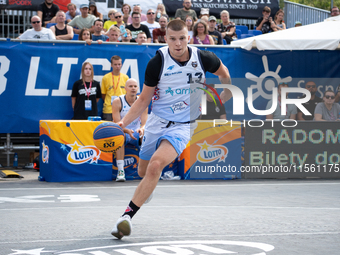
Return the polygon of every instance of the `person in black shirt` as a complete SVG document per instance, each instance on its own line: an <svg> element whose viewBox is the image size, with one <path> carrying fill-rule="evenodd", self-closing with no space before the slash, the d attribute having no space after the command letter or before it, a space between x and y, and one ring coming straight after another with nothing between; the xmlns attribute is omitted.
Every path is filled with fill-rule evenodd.
<svg viewBox="0 0 340 255"><path fill-rule="evenodd" d="M314 118L314 111L318 103L322 102L322 99L316 96L317 88L316 84L312 81L308 81L305 85L305 88L310 91L311 95L311 99L307 102L302 104L312 115L304 115L298 107L297 120L301 121L308 120L313 120Z"/></svg>
<svg viewBox="0 0 340 255"><path fill-rule="evenodd" d="M72 100L72 107L74 111L74 115L73 119L80 120L87 120L89 116L98 116L98 112L97 103L101 96L100 82L93 80L94 73L93 70L93 66L89 62L85 62L82 67L81 76L82 78L74 83L71 96Z"/></svg>
<svg viewBox="0 0 340 255"><path fill-rule="evenodd" d="M126 29L129 29L131 32L132 38L131 42L136 42L136 40L135 40L140 32L145 32L145 33L147 37L147 43L151 43L151 36L149 28L147 26L140 23L141 21L141 14L137 12L133 12L131 15L132 19L132 24L126 26Z"/></svg>
<svg viewBox="0 0 340 255"><path fill-rule="evenodd" d="M46 24L51 23L56 23L56 15L59 10L59 9L58 5L54 4L53 1L54 0L45 0L43 3L38 6L37 15L39 16L43 23L43 26L46 26Z"/></svg>
<svg viewBox="0 0 340 255"><path fill-rule="evenodd" d="M266 6L265 5L262 12L263 16L259 18L258 19L255 25L256 26L256 30L260 30L264 34L269 32L276 31L276 26L272 18L271 16L270 18L271 11L270 7Z"/></svg>

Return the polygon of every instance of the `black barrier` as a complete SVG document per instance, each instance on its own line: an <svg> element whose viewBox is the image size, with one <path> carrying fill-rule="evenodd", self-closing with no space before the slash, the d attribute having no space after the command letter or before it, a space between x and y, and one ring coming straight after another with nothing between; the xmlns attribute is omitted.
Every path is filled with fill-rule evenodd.
<svg viewBox="0 0 340 255"><path fill-rule="evenodd" d="M243 178L340 178L340 126L338 121L332 122L325 121L321 122L307 121L300 122L287 120L282 122L278 121L266 121L255 123L247 123L245 131L245 163L242 170Z"/></svg>

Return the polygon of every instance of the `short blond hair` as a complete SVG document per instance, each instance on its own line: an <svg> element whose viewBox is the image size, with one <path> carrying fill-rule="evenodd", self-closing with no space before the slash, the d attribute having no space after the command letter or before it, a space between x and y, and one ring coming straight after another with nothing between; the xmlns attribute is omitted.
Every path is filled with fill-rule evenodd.
<svg viewBox="0 0 340 255"><path fill-rule="evenodd" d="M108 32L111 31L116 31L120 33L120 30L117 26L113 25L109 28Z"/></svg>

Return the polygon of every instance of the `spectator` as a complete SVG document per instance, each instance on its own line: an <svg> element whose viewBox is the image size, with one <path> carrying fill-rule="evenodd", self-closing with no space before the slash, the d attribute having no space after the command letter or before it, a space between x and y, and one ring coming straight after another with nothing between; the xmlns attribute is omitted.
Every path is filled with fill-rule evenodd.
<svg viewBox="0 0 340 255"><path fill-rule="evenodd" d="M262 14L263 16L258 18L258 19L255 25L256 26L256 30L258 30L262 31L263 34L268 33L274 31L276 31L275 26L275 24L271 16L270 18L271 11L270 7L266 6L263 9Z"/></svg>
<svg viewBox="0 0 340 255"><path fill-rule="evenodd" d="M42 27L42 23L40 17L38 16L33 16L31 19L31 24L33 28L31 29L26 30L23 34L18 37L18 39L29 39L48 40L54 40L56 39L55 36L51 30L46 28Z"/></svg>
<svg viewBox="0 0 340 255"><path fill-rule="evenodd" d="M207 25L204 21L200 20L199 20L194 24L193 38L191 38L190 43L191 44L207 44L214 45L214 42L212 37L208 34L208 30Z"/></svg>
<svg viewBox="0 0 340 255"><path fill-rule="evenodd" d="M193 36L193 31L194 21L192 17L193 16L187 16L185 20L185 21L187 28L189 37L188 41L190 42L190 41Z"/></svg>
<svg viewBox="0 0 340 255"><path fill-rule="evenodd" d="M202 8L201 7L200 14L199 18L202 19L202 17L210 18L209 17L209 8Z"/></svg>
<svg viewBox="0 0 340 255"><path fill-rule="evenodd" d="M126 25L130 24L129 22L128 24L128 20L130 16L131 10L131 8L129 4L123 4L122 8L121 8L123 15L123 20Z"/></svg>
<svg viewBox="0 0 340 255"><path fill-rule="evenodd" d="M102 42L107 40L109 37L106 35L102 34L103 28L103 20L100 19L96 19L94 22L94 32L92 36L92 40L94 41L98 41L98 43L102 43Z"/></svg>
<svg viewBox="0 0 340 255"><path fill-rule="evenodd" d="M119 29L121 25L124 25L125 28L124 20L123 22L123 17L121 12L116 12L115 15L116 24L115 24Z"/></svg>
<svg viewBox="0 0 340 255"><path fill-rule="evenodd" d="M161 16L159 20L160 28L157 28L153 30L153 42L156 43L166 43L164 36L166 35L166 28L168 21L166 16Z"/></svg>
<svg viewBox="0 0 340 255"><path fill-rule="evenodd" d="M66 13L66 20L68 24L73 18L74 18L79 15L81 15L81 12L80 11L76 9L76 5L72 3L70 3L67 5L68 11Z"/></svg>
<svg viewBox="0 0 340 255"><path fill-rule="evenodd" d="M103 20L103 15L99 12L98 11L96 6L96 2L94 1L90 1L89 6L89 14L91 14L95 16L97 18Z"/></svg>
<svg viewBox="0 0 340 255"><path fill-rule="evenodd" d="M140 45L144 43L147 43L147 37L145 33L146 32L142 32L138 33L136 40L137 44Z"/></svg>
<svg viewBox="0 0 340 255"><path fill-rule="evenodd" d="M45 26L49 23L55 23L55 18L56 14L59 10L59 9L58 5L54 4L53 1L54 0L46 0L38 6L37 14L43 23L42 25Z"/></svg>
<svg viewBox="0 0 340 255"><path fill-rule="evenodd" d="M276 30L275 31L285 30L286 28L286 26L283 20L284 16L284 14L283 9L282 11L281 9L277 11L274 18L275 28Z"/></svg>
<svg viewBox="0 0 340 255"><path fill-rule="evenodd" d="M278 103L276 108L274 112L273 113L266 116L266 119L279 119L277 120L291 119L296 120L297 108L295 105L291 104L286 105L286 113L285 115L281 115L281 91L282 87L288 87L288 84L286 83L280 83L278 87ZM269 110L272 106L272 100L273 102L272 98L268 103L266 109L267 110Z"/></svg>
<svg viewBox="0 0 340 255"><path fill-rule="evenodd" d="M340 86L339 84L336 90L336 93L335 102L339 102L340 100Z"/></svg>
<svg viewBox="0 0 340 255"><path fill-rule="evenodd" d="M74 115L73 119L78 120L87 120L89 116L98 116L97 102L101 97L101 91L99 82L93 79L94 75L92 63L86 62L82 65L81 75L81 79L77 81L73 84L72 92L71 96L72 100L72 107L74 111Z"/></svg>
<svg viewBox="0 0 340 255"><path fill-rule="evenodd" d="M54 35L55 34L57 40L72 40L72 39L74 35L72 27L65 24L66 16L64 12L60 10L60 11L57 12L56 18L57 24L51 27L50 28Z"/></svg>
<svg viewBox="0 0 340 255"><path fill-rule="evenodd" d="M214 92L208 87L207 89L210 94L207 94L206 109L206 115L201 115L200 119L205 120L222 119L226 119L226 112L224 106L225 105L221 105L220 101L216 99L216 96ZM215 85L214 84L210 84L208 85L214 88L215 88ZM212 95L213 97L210 96ZM215 103L216 101L216 105Z"/></svg>
<svg viewBox="0 0 340 255"><path fill-rule="evenodd" d="M101 90L102 94L102 98L104 102L103 107L103 119L105 120L112 121L112 109L111 104L115 98L121 95L126 94L124 87L126 82L129 78L127 75L120 72L122 67L122 61L121 57L115 55L111 57L111 62L112 72L105 75L102 79Z"/></svg>
<svg viewBox="0 0 340 255"><path fill-rule="evenodd" d="M145 32L147 36L148 43L151 43L151 35L149 30L147 26L140 23L141 22L140 19L141 16L139 12L133 12L131 16L132 16L133 20L132 24L131 24L125 27L130 30L132 35L132 43L136 39L139 32Z"/></svg>
<svg viewBox="0 0 340 255"><path fill-rule="evenodd" d="M208 33L213 39L215 45L223 45L222 37L220 32L219 32L215 29L216 27L216 17L214 16L210 16L208 22Z"/></svg>
<svg viewBox="0 0 340 255"><path fill-rule="evenodd" d="M204 21L207 25L209 21L209 17L205 15L201 17L200 20Z"/></svg>
<svg viewBox="0 0 340 255"><path fill-rule="evenodd" d="M328 90L324 93L323 102L317 104L314 113L314 120L319 121L340 121L339 116L340 118L340 105L337 103L335 103L335 92L331 90Z"/></svg>
<svg viewBox="0 0 340 255"><path fill-rule="evenodd" d="M147 21L141 22L141 24L146 25L149 29L151 37L151 41L152 43L153 39L152 33L154 29L159 28L160 28L160 24L157 22L155 22L156 15L153 9L149 9L147 12Z"/></svg>
<svg viewBox="0 0 340 255"><path fill-rule="evenodd" d="M301 25L303 24L299 21L296 21L295 24L294 28L295 27L303 26Z"/></svg>
<svg viewBox="0 0 340 255"><path fill-rule="evenodd" d="M222 39L225 39L227 43L228 44L232 43L230 42L237 38L236 34L236 30L235 23L230 21L229 16L230 18L229 13L227 10L223 10L220 14L221 20L222 22L217 25L217 31L219 31L221 33Z"/></svg>
<svg viewBox="0 0 340 255"><path fill-rule="evenodd" d="M317 88L316 84L312 81L310 81L305 84L305 88L310 91L311 95L311 99L307 102L302 104L312 115L304 115L299 108L298 110L297 108L298 113L297 114L297 120L303 121L306 120L313 120L314 118L314 112L317 104L323 101L322 100L322 99L316 96Z"/></svg>
<svg viewBox="0 0 340 255"><path fill-rule="evenodd" d="M85 28L81 29L81 30L79 34L78 40L83 41L84 41L88 44L91 45L92 41L92 35L89 29L88 28Z"/></svg>
<svg viewBox="0 0 340 255"><path fill-rule="evenodd" d="M167 19L168 21L169 16L167 15L165 5L162 3L158 3L156 13L156 17L155 21L158 22L159 22L159 20L161 16L165 16Z"/></svg>
<svg viewBox="0 0 340 255"><path fill-rule="evenodd" d="M108 39L107 38L106 42L119 42L119 39L118 39L120 35L120 29L114 25L112 25L109 29L107 33Z"/></svg>
<svg viewBox="0 0 340 255"><path fill-rule="evenodd" d="M147 16L144 14L142 12L141 6L138 4L136 4L133 6L133 10L131 15L128 19L128 23L131 24L133 23L133 18L132 16L133 12L137 12L140 13L140 22L146 21L147 20Z"/></svg>
<svg viewBox="0 0 340 255"><path fill-rule="evenodd" d="M137 95L138 89L138 83L135 79L131 78L126 81L125 88L126 94L120 96L113 101L112 106L112 116L115 123L119 122L127 113L138 97ZM124 163L125 149L125 145L129 143L133 144L139 148L139 140L132 140L129 135L126 135L126 140L122 147L116 151L115 155L117 168L118 168L118 172L117 176L116 181L125 181ZM141 114L142 115L130 123L126 128L134 131L134 136L139 138L143 137L145 124L148 116L148 108Z"/></svg>
<svg viewBox="0 0 340 255"><path fill-rule="evenodd" d="M105 22L103 28L103 29L105 32L109 30L109 29L112 25L116 25L117 23L116 19L115 18L116 12L118 12L114 9L112 9L108 12L108 16L110 19L106 21Z"/></svg>
<svg viewBox="0 0 340 255"><path fill-rule="evenodd" d="M96 17L90 14L88 14L88 4L81 4L80 7L81 15L77 16L67 24L73 27L73 29L74 33L79 34L82 28L88 28L92 34L94 30L94 28L92 27L96 18Z"/></svg>
<svg viewBox="0 0 340 255"><path fill-rule="evenodd" d="M176 19L180 19L184 21L188 15L192 17L195 22L197 19L197 15L195 11L191 9L192 3L191 5L191 0L184 0L183 3L183 8L180 8L176 10L175 17Z"/></svg>
<svg viewBox="0 0 340 255"><path fill-rule="evenodd" d="M121 42L126 42L124 43L130 42L132 38L131 31L128 29L126 29L126 36L127 34L126 38L123 34L123 36L121 36Z"/></svg>
<svg viewBox="0 0 340 255"><path fill-rule="evenodd" d="M331 9L331 16L333 17L334 16L338 16L340 13L339 12L339 8L337 6L333 6Z"/></svg>

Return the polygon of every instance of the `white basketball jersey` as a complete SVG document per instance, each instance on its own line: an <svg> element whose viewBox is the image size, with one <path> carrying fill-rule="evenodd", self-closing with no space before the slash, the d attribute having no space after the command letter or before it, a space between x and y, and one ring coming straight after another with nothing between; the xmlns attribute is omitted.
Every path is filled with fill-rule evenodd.
<svg viewBox="0 0 340 255"><path fill-rule="evenodd" d="M183 66L177 61L171 57L167 46L159 49L160 54L162 58L162 65L159 82L156 88L155 95L153 99L152 112L158 116L170 121L179 122L186 122L194 120L199 117L201 110L200 105L203 92L202 88L204 87L200 82L205 82L205 71L201 62L199 50L195 47L187 46L191 52L191 56L188 62Z"/></svg>
<svg viewBox="0 0 340 255"><path fill-rule="evenodd" d="M126 100L125 95L120 95L122 96L119 96L121 103L121 108L120 115L121 119L125 116L130 109L131 107L127 101ZM139 117L136 119L127 126L126 127L126 128L134 130L137 130L141 125L141 118ZM137 97L138 99L138 96Z"/></svg>

